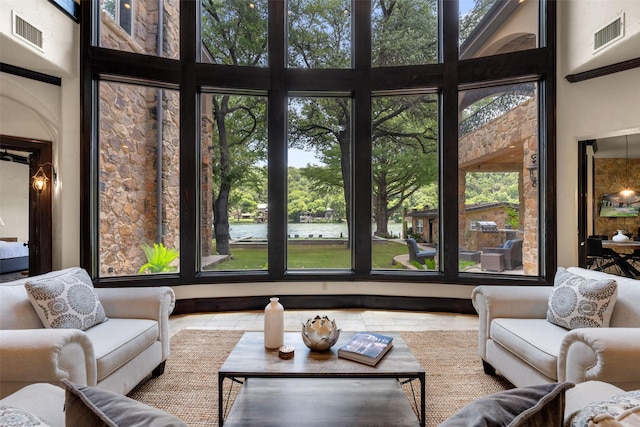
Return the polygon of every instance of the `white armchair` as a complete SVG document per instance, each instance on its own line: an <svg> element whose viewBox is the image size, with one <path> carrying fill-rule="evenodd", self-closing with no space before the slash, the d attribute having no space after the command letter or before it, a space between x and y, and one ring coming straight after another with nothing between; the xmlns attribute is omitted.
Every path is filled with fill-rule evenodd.
<svg viewBox="0 0 640 427"><path fill-rule="evenodd" d="M472 302L479 315L479 337L478 350L487 374L499 373L517 387L553 382L569 381L575 383L596 380L613 384L625 390L640 389L640 327L640 281L571 266L568 271L583 277L600 280L614 278L618 284L618 293L610 321L610 327L594 328L565 329L546 320L548 301L552 286L479 286L472 291Z"/></svg>
<svg viewBox="0 0 640 427"><path fill-rule="evenodd" d="M29 300L24 284L28 280L58 277L78 272L79 268L70 268L30 278L0 284L0 399L29 384L43 382L60 386L60 379L65 378L78 385L96 386L123 394L127 393L148 375L161 375L164 369L164 364L169 354L168 318L175 305L175 296L171 287L125 288L97 288L96 292L109 320L91 327L86 330L45 328Z"/></svg>

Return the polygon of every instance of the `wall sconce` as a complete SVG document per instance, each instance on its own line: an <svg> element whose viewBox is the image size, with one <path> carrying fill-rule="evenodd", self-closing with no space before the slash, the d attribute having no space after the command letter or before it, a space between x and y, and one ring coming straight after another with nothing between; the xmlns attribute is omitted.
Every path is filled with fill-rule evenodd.
<svg viewBox="0 0 640 427"><path fill-rule="evenodd" d="M52 167L53 177L53 181L55 185L56 179L56 173L52 163L48 162L47 163L41 164L36 172L32 177L32 185L33 189L37 191L39 195L44 189L46 189L49 179L44 171L43 167L48 165Z"/></svg>
<svg viewBox="0 0 640 427"><path fill-rule="evenodd" d="M537 153L534 153L530 155L530 157L529 162L526 167L529 172L530 179L533 187L537 187L537 172L538 166L537 157Z"/></svg>

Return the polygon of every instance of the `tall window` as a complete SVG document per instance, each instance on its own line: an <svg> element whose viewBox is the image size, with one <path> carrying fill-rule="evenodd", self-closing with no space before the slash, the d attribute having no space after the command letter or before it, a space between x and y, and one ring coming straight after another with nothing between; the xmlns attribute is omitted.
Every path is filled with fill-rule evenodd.
<svg viewBox="0 0 640 427"><path fill-rule="evenodd" d="M350 239L349 224L353 221L351 205L351 166L350 162L351 142L351 98L328 97L324 98L293 98L289 100L289 127L287 223L287 267L291 269L316 268L338 268L347 269L351 267ZM311 154L312 160L302 167L300 160L304 153Z"/></svg>
<svg viewBox="0 0 640 427"><path fill-rule="evenodd" d="M201 269L208 270L264 269L267 265L268 223L267 170L266 101L265 97L209 93L203 93L201 97L201 183L200 187L201 225L200 229L201 249Z"/></svg>
<svg viewBox="0 0 640 427"><path fill-rule="evenodd" d="M459 224L460 270L471 272L507 272L513 274L538 275L538 243L539 213L537 163L539 121L538 117L537 84L533 82L460 92L460 103L461 115L459 145Z"/></svg>
<svg viewBox="0 0 640 427"><path fill-rule="evenodd" d="M553 132L555 73L554 47L544 43L555 40L555 3L544 0L326 0L250 1L134 0L129 10L131 30L121 29L123 1L83 2L86 50L82 56L83 94L84 175L83 246L84 262L96 277L136 276L136 280L153 282L158 275L138 275L147 258L143 248L158 243L180 255L169 262L170 284L219 283L227 287L241 281L274 281L313 277L337 281L386 280L443 283L536 283L555 270L554 235L552 185L555 154ZM406 242L409 237L434 256L426 262L414 262Z"/></svg>
<svg viewBox="0 0 640 427"><path fill-rule="evenodd" d="M174 272L179 270L180 230L177 226L180 217L179 120L179 92L127 84L100 82L99 87L100 100L99 121L99 270L100 277Z"/></svg>
<svg viewBox="0 0 640 427"><path fill-rule="evenodd" d="M372 260L374 268L403 267L398 254L407 255L407 246L396 240L401 237L414 237L420 242L435 248L438 241L437 236L422 227L424 218L414 213L426 209L437 209L439 204L438 197L438 97L432 94L409 96L383 96L374 98L372 105L372 207L374 227L373 236ZM433 263L426 269L435 270L437 265ZM403 229L402 224L405 220L411 223Z"/></svg>

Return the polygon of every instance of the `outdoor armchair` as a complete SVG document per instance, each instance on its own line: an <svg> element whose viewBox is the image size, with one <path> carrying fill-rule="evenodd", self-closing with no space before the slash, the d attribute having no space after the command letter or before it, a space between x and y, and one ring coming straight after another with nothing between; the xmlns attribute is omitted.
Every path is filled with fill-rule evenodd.
<svg viewBox="0 0 640 427"><path fill-rule="evenodd" d="M483 253L500 253L504 255L504 268L507 270L512 270L522 264L522 256L523 240L519 239L512 240L507 240L503 246L499 247L484 247L482 250Z"/></svg>
<svg viewBox="0 0 640 427"><path fill-rule="evenodd" d="M412 238L408 238L406 241L408 247L409 253L409 257L410 261L414 260L421 264L425 264L426 259L434 260L436 253L436 249L431 249L421 250L418 246L416 240Z"/></svg>

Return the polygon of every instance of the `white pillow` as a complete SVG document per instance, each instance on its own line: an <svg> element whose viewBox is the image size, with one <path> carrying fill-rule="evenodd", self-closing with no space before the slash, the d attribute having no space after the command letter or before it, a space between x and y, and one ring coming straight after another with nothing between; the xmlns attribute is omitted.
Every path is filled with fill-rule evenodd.
<svg viewBox="0 0 640 427"><path fill-rule="evenodd" d="M6 406L0 406L0 426L11 427L18 427L22 426L35 427L51 427L44 422L37 416L24 410L18 408Z"/></svg>
<svg viewBox="0 0 640 427"><path fill-rule="evenodd" d="M606 400L593 402L571 415L570 420L564 425L574 427L590 426L613 427L636 426L640 425L640 390L638 390L619 394Z"/></svg>
<svg viewBox="0 0 640 427"><path fill-rule="evenodd" d="M548 302L547 321L568 329L591 327L608 327L617 296L617 283L614 279L598 280L588 279L569 272L559 266L554 279L554 287L550 295Z"/></svg>
<svg viewBox="0 0 640 427"><path fill-rule="evenodd" d="M60 328L85 330L95 325L108 320L103 307L98 298L90 278L86 271L82 269L64 275L25 282L25 288L32 304L39 317L46 328Z"/></svg>

